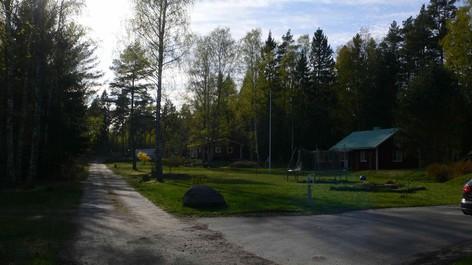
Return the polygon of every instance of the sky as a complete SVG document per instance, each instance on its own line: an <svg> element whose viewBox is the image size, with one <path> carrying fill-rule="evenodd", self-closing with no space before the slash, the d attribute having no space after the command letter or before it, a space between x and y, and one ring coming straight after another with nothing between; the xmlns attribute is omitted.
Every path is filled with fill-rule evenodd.
<svg viewBox="0 0 472 265"><path fill-rule="evenodd" d="M367 28L374 38L380 39L384 36L393 20L400 22L418 13L421 5L428 2L427 0L196 0L189 10L190 18L190 28L195 34L205 35L217 27L229 27L234 38L239 39L252 29L257 28L261 29L265 38L270 30L278 40L289 28L295 36L306 34L311 36L317 28L324 29L334 50L348 41L363 28ZM99 67L105 74L102 81L105 85L112 80L113 74L109 69L113 59L117 57L120 51L127 41L126 26L128 21L132 16L132 0L85 0L86 6L83 11L80 18L81 23L88 27L90 36L98 46L97 56L100 62ZM167 95L174 101L183 96L186 77L184 73L178 74L173 73L171 78L166 78Z"/></svg>

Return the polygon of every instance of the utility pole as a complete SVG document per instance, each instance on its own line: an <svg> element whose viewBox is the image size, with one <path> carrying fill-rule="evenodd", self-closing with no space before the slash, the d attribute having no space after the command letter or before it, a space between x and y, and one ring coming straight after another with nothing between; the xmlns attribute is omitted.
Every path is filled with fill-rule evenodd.
<svg viewBox="0 0 472 265"><path fill-rule="evenodd" d="M272 167L272 83L269 89L269 154L268 158L269 162L269 171L271 171Z"/></svg>

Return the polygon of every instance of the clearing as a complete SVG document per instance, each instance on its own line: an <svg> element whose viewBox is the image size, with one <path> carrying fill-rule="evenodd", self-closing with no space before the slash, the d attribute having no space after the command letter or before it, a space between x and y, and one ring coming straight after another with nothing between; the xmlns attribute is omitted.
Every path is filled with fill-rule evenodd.
<svg viewBox="0 0 472 265"><path fill-rule="evenodd" d="M427 177L423 171L380 171L358 172L351 174L347 177L348 183L333 183L329 177L322 183L316 183L313 187L314 204L308 203L306 197L307 185L303 183L297 183L292 179L286 183L284 170L273 170L271 175L265 169L193 168L181 167L172 169L172 175L163 183L159 183L153 180L143 182L143 177L150 173L150 165L139 165L140 171L132 171L130 163L112 163L107 166L118 174L123 176L134 188L151 201L168 212L182 216L221 216L266 214L326 214L339 213L355 210L402 207L430 206L459 204L464 183L472 177L471 175L456 178L446 183L437 183L431 178ZM182 199L184 194L194 183L205 184L210 186L222 193L229 206L225 209L194 210L182 206ZM383 184L392 182L411 187L423 187L427 189L410 193L400 192L378 191L374 192L362 191L330 190L359 183L359 175L367 175L369 183Z"/></svg>

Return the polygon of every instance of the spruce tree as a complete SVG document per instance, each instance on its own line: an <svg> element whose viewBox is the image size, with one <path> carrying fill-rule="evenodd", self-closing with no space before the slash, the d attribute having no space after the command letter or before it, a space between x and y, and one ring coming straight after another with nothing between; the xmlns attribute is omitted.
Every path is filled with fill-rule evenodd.
<svg viewBox="0 0 472 265"><path fill-rule="evenodd" d="M333 57L333 51L324 32L319 28L315 33L313 37L310 56L310 60L312 71L311 80L313 84L315 90L318 89L325 88L333 83L335 75L334 72L335 63Z"/></svg>
<svg viewBox="0 0 472 265"><path fill-rule="evenodd" d="M310 77L311 85L305 93L306 94L308 117L309 130L314 134L313 140L309 144L311 148L328 148L332 143L333 134L332 125L332 108L334 104L334 94L333 85L335 78L335 63L333 57L333 51L328 42L328 38L320 28L314 34L311 45L311 49L309 58L311 71Z"/></svg>

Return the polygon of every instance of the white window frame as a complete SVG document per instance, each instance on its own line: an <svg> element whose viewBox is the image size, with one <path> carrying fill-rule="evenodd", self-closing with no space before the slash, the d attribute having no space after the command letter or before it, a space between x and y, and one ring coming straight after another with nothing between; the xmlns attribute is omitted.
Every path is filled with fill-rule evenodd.
<svg viewBox="0 0 472 265"><path fill-rule="evenodd" d="M222 148L220 146L216 146L215 149L215 153L217 154L221 154L222 152Z"/></svg>
<svg viewBox="0 0 472 265"><path fill-rule="evenodd" d="M366 163L368 162L367 157L367 152L365 151L360 151L360 162L362 163Z"/></svg>
<svg viewBox="0 0 472 265"><path fill-rule="evenodd" d="M394 150L393 155L392 162L397 163L402 163L404 160L404 155L402 151L400 150Z"/></svg>

